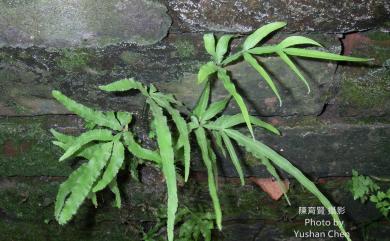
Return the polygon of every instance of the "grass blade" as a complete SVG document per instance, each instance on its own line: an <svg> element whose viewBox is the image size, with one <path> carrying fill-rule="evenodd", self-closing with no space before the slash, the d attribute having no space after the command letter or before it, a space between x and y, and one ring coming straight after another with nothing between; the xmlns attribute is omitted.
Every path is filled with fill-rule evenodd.
<svg viewBox="0 0 390 241"><path fill-rule="evenodd" d="M262 66L258 63L256 59L249 54L248 53L244 53L244 59L262 76L279 100L280 106L282 106L282 100L279 94L278 90L270 76L268 74Z"/></svg>

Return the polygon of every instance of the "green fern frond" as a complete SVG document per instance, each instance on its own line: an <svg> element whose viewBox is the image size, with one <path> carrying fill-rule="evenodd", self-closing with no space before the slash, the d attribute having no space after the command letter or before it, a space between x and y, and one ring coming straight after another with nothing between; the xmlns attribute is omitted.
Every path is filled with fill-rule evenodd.
<svg viewBox="0 0 390 241"><path fill-rule="evenodd" d="M166 110L171 116L174 122L179 133L179 136L177 145L179 148L183 147L184 153L184 163L185 173L184 178L186 183L187 181L189 176L190 168L190 157L191 149L189 137L189 131L188 129L186 120L183 118L178 110L172 107L168 101L160 96L158 97L154 95L151 95L153 99L158 105Z"/></svg>
<svg viewBox="0 0 390 241"><path fill-rule="evenodd" d="M244 102L242 97L237 91L234 85L231 81L225 69L219 69L218 72L218 79L222 80L223 84L225 88L233 97L240 109L243 117L251 135L254 139L254 135L252 125L250 121L249 113L247 108Z"/></svg>
<svg viewBox="0 0 390 241"><path fill-rule="evenodd" d="M254 47L255 46L262 40L271 33L279 29L284 27L288 23L284 22L275 22L263 26L258 29L247 37L243 44L243 48L244 50L248 50Z"/></svg>
<svg viewBox="0 0 390 241"><path fill-rule="evenodd" d="M79 136L72 141L72 145L68 147L65 153L60 157L59 161L63 161L71 156L83 146L93 141L109 141L113 140L112 132L108 130L104 129L94 129L96 130L91 130L84 133Z"/></svg>
<svg viewBox="0 0 390 241"><path fill-rule="evenodd" d="M205 131L202 127L200 127L195 130L195 134L198 145L201 151L203 161L206 167L208 176L208 185L211 198L213 203L215 216L217 225L220 230L222 229L222 214L216 186L213 168L213 165L209 155L209 151L207 141L207 137Z"/></svg>
<svg viewBox="0 0 390 241"><path fill-rule="evenodd" d="M200 97L199 97L197 102L192 112L194 116L195 115L199 120L202 117L207 108L209 103L210 93L210 81L207 81L202 92Z"/></svg>
<svg viewBox="0 0 390 241"><path fill-rule="evenodd" d="M219 133L221 134L223 141L229 153L230 157L231 160L239 176L241 183L242 186L246 184L245 183L244 174L239 160L236 153L233 145L231 142L230 138L223 132Z"/></svg>
<svg viewBox="0 0 390 241"><path fill-rule="evenodd" d="M280 106L282 106L282 100L280 96L279 92L273 81L264 68L259 64L255 58L251 55L247 53L245 53L243 54L245 61L246 61L262 76L279 100Z"/></svg>
<svg viewBox="0 0 390 241"><path fill-rule="evenodd" d="M276 180L280 189L281 190L282 190L284 196L288 204L291 206L291 203L287 195L287 191L285 187L285 186L281 180L279 175L276 170L272 164L265 156L261 156L259 154L258 158L260 157L261 163L265 166L267 170Z"/></svg>
<svg viewBox="0 0 390 241"><path fill-rule="evenodd" d="M74 174L70 176L68 180L61 184L60 189L57 196L55 208L55 216L59 224L64 224L68 222L77 211L80 206L90 193L92 186L96 181L111 155L113 143L109 142L110 143L99 144L89 147L93 153L90 157L88 164L83 164Z"/></svg>
<svg viewBox="0 0 390 241"><path fill-rule="evenodd" d="M124 142L130 153L131 153L135 156L141 159L151 161L159 165L161 165L161 158L159 154L155 151L150 150L142 147L134 140L134 135L130 132L124 132L123 135Z"/></svg>
<svg viewBox="0 0 390 241"><path fill-rule="evenodd" d="M252 139L246 136L238 131L230 129L224 130L226 134L237 142L240 146L244 147L247 151L251 153L256 157L260 158L263 156L267 158L273 162L277 166L292 176L298 181L309 191L317 197L324 207L328 209L332 208L332 204L308 178L298 169L294 166L286 159L264 144L258 141ZM331 215L339 228L348 241L352 241L351 240L348 234L345 230L342 224L338 215L333 212Z"/></svg>
<svg viewBox="0 0 390 241"><path fill-rule="evenodd" d="M238 113L240 114L232 115L224 115L212 122L210 122L204 125L207 129L216 130L221 130L236 126L245 123L244 117L243 117L242 113ZM250 120L253 125L263 128L275 134L280 135L280 133L278 129L277 129L272 125L257 118L253 116L249 116Z"/></svg>
<svg viewBox="0 0 390 241"><path fill-rule="evenodd" d="M216 52L215 56L217 64L220 64L223 59L224 55L227 53L229 45L229 41L235 36L233 35L223 35L222 37L218 39L218 42L216 48Z"/></svg>
<svg viewBox="0 0 390 241"><path fill-rule="evenodd" d="M112 154L110 159L101 179L93 188L92 190L93 192L97 192L103 189L113 181L116 177L123 163L124 159L124 149L125 151L123 144L118 140L114 140L113 143Z"/></svg>
<svg viewBox="0 0 390 241"><path fill-rule="evenodd" d="M121 208L121 198L120 191L118 187L117 183L118 182L114 179L110 182L109 187L111 191L115 196L115 204L114 206L118 208Z"/></svg>
<svg viewBox="0 0 390 241"><path fill-rule="evenodd" d="M86 121L89 123L93 123L97 125L110 128L114 130L120 131L121 130L121 126L120 124L115 117L116 116L109 116L100 111L96 111L85 106L71 99L64 95L60 92L55 90L56 91L52 91L52 94L54 98L55 98L62 104L70 111L76 114L81 117Z"/></svg>
<svg viewBox="0 0 390 241"><path fill-rule="evenodd" d="M213 118L218 114L222 112L225 109L231 98L229 97L222 99L222 100L211 103L210 105L204 113L202 114L200 122L204 122Z"/></svg>
<svg viewBox="0 0 390 241"><path fill-rule="evenodd" d="M141 83L137 81L132 78L128 79L125 79L119 80L109 84L101 86L99 86L100 89L109 92L120 92L136 89L144 93L145 92L147 92L146 88Z"/></svg>
<svg viewBox="0 0 390 241"><path fill-rule="evenodd" d="M206 34L203 36L204 44L206 50L211 56L215 57L216 50L215 49L215 39L213 34L211 33L207 34Z"/></svg>
<svg viewBox="0 0 390 241"><path fill-rule="evenodd" d="M171 133L168 126L167 122L167 118L163 114L162 109L155 103L151 100L148 100L155 122L155 128L157 136L157 141L160 151L162 170L166 180L167 188L168 192L167 217L167 232L169 241L173 241L174 235L174 231L175 215L177 210L178 204L177 190L176 177L176 171L174 163L174 153L172 143Z"/></svg>
<svg viewBox="0 0 390 241"><path fill-rule="evenodd" d="M208 80L210 76L216 72L217 72L218 68L215 64L215 63L211 61L201 66L198 73L198 84L202 83L207 80Z"/></svg>

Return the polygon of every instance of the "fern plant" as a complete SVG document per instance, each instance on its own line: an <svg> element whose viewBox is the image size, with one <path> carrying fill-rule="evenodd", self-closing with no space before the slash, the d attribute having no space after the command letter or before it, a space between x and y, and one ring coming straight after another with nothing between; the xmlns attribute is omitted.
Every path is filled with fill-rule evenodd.
<svg viewBox="0 0 390 241"><path fill-rule="evenodd" d="M112 92L135 90L143 95L153 117L151 124L157 145L157 149L149 149L142 146L132 132L131 125L132 115L128 112L104 112L93 110L74 101L57 91L53 91L53 96L69 110L84 119L88 125L89 130L77 137L67 135L51 130L57 140L53 142L64 150L64 154L60 157L60 161L75 157L80 157L88 161L74 171L64 183L60 186L55 205L55 216L60 224L65 224L71 219L85 199L91 199L96 206L96 193L107 186L116 196L116 206L120 207L120 195L115 176L128 163L131 167L139 159L149 162L161 169L166 181L167 189L167 236L169 241L174 241L175 218L178 207L177 180L181 176L176 172L177 166L184 166L184 181L189 179L191 149L190 138L194 136L208 174L208 186L214 210L214 216L217 227L222 230L222 212L218 196L217 175L217 151L229 157L237 171L243 186L245 181L241 164L235 149L234 143L242 147L258 159L278 182L288 203L287 195L276 168L280 169L297 179L302 185L316 196L326 208L331 208L331 203L305 175L287 160L263 143L255 139L252 126L257 126L275 134L280 134L275 127L249 114L242 96L238 93L226 67L234 61L240 60L241 57L260 73L282 103L279 93L269 75L254 56L265 54L278 54L298 76L310 90L306 80L288 56L296 56L341 61L367 61L367 59L350 57L308 49L292 48L297 45L309 45L320 46L320 44L306 37L290 36L277 45L255 47L270 33L286 25L282 21L263 26L246 38L240 51L225 58L229 48L229 41L235 36L225 35L216 40L212 34L205 34L204 39L206 51L212 56L212 60L201 66L198 75L198 82L204 84L203 90L194 108L190 111L181 111L183 104L171 95L159 92L153 85L147 86L132 79L123 79L104 86L99 86L101 90ZM210 102L211 84L213 80L220 80L229 94L228 98ZM242 112L235 115L221 115L232 97ZM350 240L337 214L332 214L342 233ZM250 132L249 136L235 128L245 124ZM130 152L131 160L125 160L125 151ZM173 125L169 125L167 121L172 121Z"/></svg>
<svg viewBox="0 0 390 241"><path fill-rule="evenodd" d="M178 237L175 239L178 241L198 241L200 237L203 241L211 241L211 234L214 227L214 216L212 213L203 211L202 209L196 210L191 210L187 207L183 207L178 209L176 217L175 225L178 229ZM163 226L166 219L166 215L160 215L157 220L156 224L143 235L143 241L157 241L164 240L161 236L160 232Z"/></svg>
<svg viewBox="0 0 390 241"><path fill-rule="evenodd" d="M198 83L201 83L216 75L218 80L222 81L225 88L228 92L233 97L241 111L246 124L253 138L253 130L248 111L242 97L237 91L231 80L226 67L236 61L242 58L251 66L255 69L266 82L277 97L282 107L282 99L276 86L270 76L255 56L277 54L306 86L310 94L310 87L307 81L296 66L289 56L294 56L336 61L351 61L355 62L366 61L370 59L359 58L340 55L316 50L299 48L293 46L308 45L319 47L323 47L319 43L309 38L301 36L292 36L288 37L278 44L257 47L262 41L273 32L286 26L286 22L274 22L261 27L247 37L241 46L241 50L225 58L228 51L229 43L235 35L223 35L217 42L213 34L204 34L205 49L211 55L212 60L201 66L198 75Z"/></svg>
<svg viewBox="0 0 390 241"><path fill-rule="evenodd" d="M373 203L383 216L387 218L390 211L390 188L386 191L382 191L379 185L372 179L368 176L359 175L359 174L355 169L352 172L353 175L351 181L349 182L350 190L353 195L354 200L360 199L361 203L366 203L368 200ZM383 179L375 178L380 181L383 181ZM388 181L390 180L385 180Z"/></svg>

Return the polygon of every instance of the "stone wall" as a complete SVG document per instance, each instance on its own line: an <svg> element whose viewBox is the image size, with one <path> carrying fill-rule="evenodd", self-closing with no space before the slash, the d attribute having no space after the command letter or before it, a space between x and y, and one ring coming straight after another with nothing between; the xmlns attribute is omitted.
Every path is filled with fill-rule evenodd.
<svg viewBox="0 0 390 241"><path fill-rule="evenodd" d="M308 36L323 44L326 50L341 54L375 58L370 64L350 64L296 59L310 83L312 91L309 95L302 84L276 56L261 59L274 78L284 100L284 107L279 107L276 97L254 70L241 62L231 66L233 77L244 94L251 112L276 125L283 134L281 138L257 131L256 136L272 147L308 174L337 205L346 207L348 213L343 216L356 240L363 240L363 230L374 240L388 240L389 222L367 226L363 225L381 216L373 206L360 204L352 199L346 184L353 168L364 174L390 177L390 4L383 0L324 1L248 0L221 1L141 0L73 0L69 1L21 0L2 0L0 6L0 240L140 240L141 232L152 225L165 197L165 185L160 173L147 165L141 169L141 183L130 180L127 175L121 176L121 189L124 195L124 207L120 210L111 207L112 198L108 192L99 197L101 205L96 209L89 204L84 205L73 222L63 227L56 223L53 216L53 205L58 186L72 170L76 163L59 163L60 150L51 144L52 137L48 131L52 127L71 133L79 133L83 122L68 112L51 97L51 90L56 89L85 104L102 109L142 111L143 99L138 96L115 96L100 92L96 86L127 77L133 77L145 83L152 83L162 90L171 92L189 106L193 105L201 89L195 82L198 67L209 59L203 48L202 36L205 32L247 34L266 23L274 21L288 21L288 27L274 36L269 42L276 42L291 34ZM240 187L233 167L224 159L220 165L220 193L224 217L224 232L215 231L213 240L296 240L292 229L303 226L303 216L297 216L298 206L319 205L314 197L302 190L298 184L290 179L292 207L288 207L283 200L273 201L252 181L258 178L268 178L267 172L249 156L242 156L248 163L245 168L247 185ZM188 206L202 205L207 209L211 208L203 168L195 154L191 183L181 188L181 200ZM226 94L221 86L216 85L216 96L222 97ZM226 112L236 114L237 108L233 103ZM233 48L237 47L239 38L233 42Z"/></svg>

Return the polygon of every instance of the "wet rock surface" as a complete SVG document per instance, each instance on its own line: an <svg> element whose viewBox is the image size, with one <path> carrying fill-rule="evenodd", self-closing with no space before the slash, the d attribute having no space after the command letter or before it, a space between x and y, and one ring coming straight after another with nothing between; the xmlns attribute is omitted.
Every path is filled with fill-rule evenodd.
<svg viewBox="0 0 390 241"><path fill-rule="evenodd" d="M175 0L173 1L166 1L173 15L178 19L177 24L179 28L188 31L215 31L238 32L249 32L266 23L277 21L286 21L288 24L288 32L342 32L359 31L377 27L389 28L390 4L386 1L382 0L378 1L370 0L336 1L307 1L303 0L295 1L282 0L270 1L244 0L224 1L220 0L200 1Z"/></svg>
<svg viewBox="0 0 390 241"><path fill-rule="evenodd" d="M50 127L75 136L84 130L84 123L51 98L51 91L56 89L84 104L102 110L123 110L135 112L136 132L145 138L147 134L142 122L148 117L138 115L144 106L144 99L132 92L125 95L108 94L98 90L98 86L123 78L133 77L146 84L154 83L161 91L171 92L189 107L193 106L202 88L195 83L199 66L211 59L204 50L202 36L203 32L217 32L218 37L226 32L241 34L232 43L232 52L240 49L240 44L245 35L266 23L286 20L288 27L266 40L264 44L275 44L290 34L307 36L321 43L330 52L375 59L367 64L334 63L295 58L294 62L301 68L311 87L311 93L307 94L304 84L276 57L270 56L258 58L270 73L281 93L284 105L280 108L277 99L261 77L245 63L236 63L228 67L240 92L245 98L250 112L273 124L281 130L283 136L274 136L256 128L256 138L273 148L310 176L335 205L346 207L346 214L342 216L352 234L353 240L363 240L368 236L371 240L388 241L389 224L386 220L376 221L381 217L376 208L369 204L363 205L353 199L348 187L352 168L363 174L388 178L390 149L389 29L390 4L383 0L323 1L256 1L252 0L220 1L144 0L84 1L4 0L0 3L0 241L71 240L141 240L143 233L153 227L161 210L166 206L166 187L163 175L152 166L140 165L139 181L132 180L127 171L120 172L119 179L123 209L112 208L113 196L108 190L98 194L98 208L86 201L72 222L60 227L53 218L55 197L60 183L80 164L80 160L58 163L61 151L51 143ZM252 181L269 177L264 168L251 156L239 151L246 177L245 186L240 186L236 171L230 160L221 158L219 164L219 193L224 217L222 232L213 231L213 240L277 240L296 241L294 230L305 231L304 219L314 217L297 214L299 206L319 206L318 200L285 174L281 173L290 182L289 197L293 205L288 207L283 198L278 201L273 200ZM195 209L212 210L204 168L196 150L192 157L192 169L190 183L179 182L180 204ZM212 99L220 99L227 95L218 81ZM231 114L239 112L232 102L225 112ZM310 239L324 241L335 240L329 237ZM330 218L316 215L316 219Z"/></svg>
<svg viewBox="0 0 390 241"><path fill-rule="evenodd" d="M121 42L136 43L140 45L152 44L157 42L166 36L169 27L171 23L170 17L166 14L167 10L165 6L155 1L143 0L124 0L106 1L102 0L94 1L87 0L77 1L52 1L36 0L30 1L10 0L0 1L0 47L6 46L21 47L38 46L45 47L64 47L103 46L117 44Z"/></svg>

